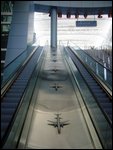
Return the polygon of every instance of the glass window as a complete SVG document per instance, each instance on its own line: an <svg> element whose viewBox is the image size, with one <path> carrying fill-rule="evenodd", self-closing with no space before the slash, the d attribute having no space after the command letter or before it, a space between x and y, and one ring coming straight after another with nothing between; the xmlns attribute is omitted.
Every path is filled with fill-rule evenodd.
<svg viewBox="0 0 113 150"><path fill-rule="evenodd" d="M1 31L4 32L9 32L10 28L10 25L1 25Z"/></svg>
<svg viewBox="0 0 113 150"><path fill-rule="evenodd" d="M1 19L1 21L4 22L11 22L12 18L12 16L3 16L2 14Z"/></svg>
<svg viewBox="0 0 113 150"><path fill-rule="evenodd" d="M12 8L13 6L11 1L1 1L1 12L12 12Z"/></svg>
<svg viewBox="0 0 113 150"><path fill-rule="evenodd" d="M1 51L1 59L4 60L5 60L6 51Z"/></svg>

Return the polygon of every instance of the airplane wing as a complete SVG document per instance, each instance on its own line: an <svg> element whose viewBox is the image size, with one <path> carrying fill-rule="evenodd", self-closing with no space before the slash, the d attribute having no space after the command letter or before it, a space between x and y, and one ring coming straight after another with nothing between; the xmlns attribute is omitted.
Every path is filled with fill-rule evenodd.
<svg viewBox="0 0 113 150"><path fill-rule="evenodd" d="M64 122L60 122L60 125L63 129L63 125L64 126L71 124L67 122L69 121L62 121Z"/></svg>
<svg viewBox="0 0 113 150"><path fill-rule="evenodd" d="M55 88L57 86L53 85L50 85L51 88Z"/></svg>
<svg viewBox="0 0 113 150"><path fill-rule="evenodd" d="M62 85L58 85L58 88L62 88L64 86Z"/></svg>
<svg viewBox="0 0 113 150"><path fill-rule="evenodd" d="M50 122L52 122L47 124L55 127L57 127L57 122L52 121L48 120Z"/></svg>

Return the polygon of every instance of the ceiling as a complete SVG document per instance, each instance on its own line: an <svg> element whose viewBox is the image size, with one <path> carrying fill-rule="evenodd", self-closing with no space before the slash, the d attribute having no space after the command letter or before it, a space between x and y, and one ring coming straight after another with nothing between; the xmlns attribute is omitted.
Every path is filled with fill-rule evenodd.
<svg viewBox="0 0 113 150"><path fill-rule="evenodd" d="M35 11L36 12L41 12L48 13L50 12L52 7L56 7L57 11L58 12L62 12L62 14L67 14L65 13L70 12L73 16L76 13L80 13L78 14L83 15L86 11L88 15L95 15L99 13L100 12L102 12L102 14L108 14L110 10L111 12L112 6L112 1L34 1Z"/></svg>

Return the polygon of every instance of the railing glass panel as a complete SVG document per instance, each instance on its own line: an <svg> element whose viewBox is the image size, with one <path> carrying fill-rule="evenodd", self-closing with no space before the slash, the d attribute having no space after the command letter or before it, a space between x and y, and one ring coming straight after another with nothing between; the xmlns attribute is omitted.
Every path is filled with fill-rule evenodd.
<svg viewBox="0 0 113 150"><path fill-rule="evenodd" d="M79 47L73 43L69 41L68 44L70 47L74 52L82 61L84 63L89 66L91 70L105 83L103 84L106 84L108 88L112 90L112 72L106 68L106 63L104 66L98 62L86 53Z"/></svg>
<svg viewBox="0 0 113 150"><path fill-rule="evenodd" d="M11 78L14 73L16 73L16 72L20 66L30 54L32 52L33 48L34 47L29 47L18 56L10 63L5 67L4 68L3 75L2 86Z"/></svg>

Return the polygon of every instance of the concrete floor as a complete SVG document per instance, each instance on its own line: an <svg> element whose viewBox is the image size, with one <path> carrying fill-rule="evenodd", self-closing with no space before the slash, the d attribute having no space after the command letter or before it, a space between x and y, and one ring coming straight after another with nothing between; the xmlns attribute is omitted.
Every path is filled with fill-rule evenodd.
<svg viewBox="0 0 113 150"><path fill-rule="evenodd" d="M30 149L28 148L35 149L94 149L99 147L93 143L87 127L83 116L75 93L73 87L70 77L64 62L61 55L61 53L58 48L56 52L52 52L51 54L51 50L48 50L48 53L47 53L45 58L40 76L40 86L39 90L37 89L34 90L38 92L35 106L32 119L28 137L26 145L26 149ZM61 120L63 121L68 120L70 124L61 128L61 134L58 134L57 129L58 128L48 125L48 120L55 121L55 115L56 113L60 113L62 118ZM61 87L57 89L57 90L53 87L56 83ZM53 70L56 69L58 70Z"/></svg>

